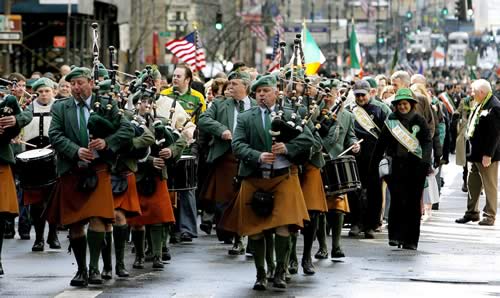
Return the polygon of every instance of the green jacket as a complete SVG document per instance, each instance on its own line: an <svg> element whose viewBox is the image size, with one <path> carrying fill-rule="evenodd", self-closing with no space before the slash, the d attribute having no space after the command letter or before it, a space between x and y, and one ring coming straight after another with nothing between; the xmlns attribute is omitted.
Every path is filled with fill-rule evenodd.
<svg viewBox="0 0 500 298"><path fill-rule="evenodd" d="M209 109L201 115L198 125L200 130L213 136L213 142L209 143L210 146L208 155L207 162L212 163L218 158L224 155L227 151L231 150L231 141L222 140L221 137L222 133L226 130L230 130L233 135L235 105L234 101L231 97L226 99L217 99L213 101ZM254 99L250 99L251 105L253 107L257 105L256 101Z"/></svg>
<svg viewBox="0 0 500 298"><path fill-rule="evenodd" d="M11 145L9 144L0 144L0 163L14 164L15 162L15 158L13 150ZM33 114L29 111L25 110L15 116L16 120L16 125L18 128L22 128L29 124L32 120Z"/></svg>
<svg viewBox="0 0 500 298"><path fill-rule="evenodd" d="M337 114L337 121L330 128L327 136L323 140L323 145L326 150L332 159L337 158L339 154L352 145L358 141L354 131L354 116L348 111L342 108Z"/></svg>
<svg viewBox="0 0 500 298"><path fill-rule="evenodd" d="M49 131L49 137L52 147L57 151L57 171L59 175L62 175L71 169L77 166L79 160L78 151L80 147L79 128L77 113L78 112L73 97L57 101L53 104L51 112L52 114L52 119ZM116 132L105 138L107 149L115 155L121 147L128 145L134 136L134 130L131 123L125 117L121 117L120 126ZM118 116L118 109L113 105L113 115ZM96 98L92 98L91 105L93 106ZM106 99L101 104L106 105ZM105 160L109 163L112 163L112 160Z"/></svg>
<svg viewBox="0 0 500 298"><path fill-rule="evenodd" d="M265 142L265 136L260 107L255 107L242 113L238 116L237 125L233 136L232 147L234 154L240 161L239 172L239 176L245 177L250 175L260 168L259 160L261 153L266 151ZM286 144L287 151L286 158L293 163L298 156L305 154L310 153L313 146L313 137L310 129L306 126L301 134ZM290 120L291 111L285 108L285 118ZM299 123L300 119L296 122Z"/></svg>

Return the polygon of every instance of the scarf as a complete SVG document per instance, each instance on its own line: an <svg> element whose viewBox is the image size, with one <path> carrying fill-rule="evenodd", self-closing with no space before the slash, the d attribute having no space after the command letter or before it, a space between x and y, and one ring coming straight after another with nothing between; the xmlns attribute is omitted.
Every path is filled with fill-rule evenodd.
<svg viewBox="0 0 500 298"><path fill-rule="evenodd" d="M486 104L487 104L492 96L492 92L489 92L486 97L481 104L478 104L475 108L469 119L469 123L468 123L466 135L467 139L471 139L473 137L475 130L480 118L481 112Z"/></svg>

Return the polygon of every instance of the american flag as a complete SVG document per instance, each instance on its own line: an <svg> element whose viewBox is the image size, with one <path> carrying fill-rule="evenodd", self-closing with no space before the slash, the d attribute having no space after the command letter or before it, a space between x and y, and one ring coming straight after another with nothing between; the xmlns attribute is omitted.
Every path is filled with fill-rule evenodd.
<svg viewBox="0 0 500 298"><path fill-rule="evenodd" d="M267 35L264 28L262 24L253 23L249 25L250 29L256 37L263 41L267 41Z"/></svg>
<svg viewBox="0 0 500 298"><path fill-rule="evenodd" d="M281 50L279 46L280 40L280 35L281 34L277 33L274 38L273 49L272 57L271 58L272 62L269 64L267 72L271 73L272 72L279 69L280 67L281 54Z"/></svg>
<svg viewBox="0 0 500 298"><path fill-rule="evenodd" d="M368 18L373 17L375 12L375 8L371 6L370 5L369 0L361 0L360 3L360 5L362 9L365 13Z"/></svg>
<svg viewBox="0 0 500 298"><path fill-rule="evenodd" d="M170 41L165 44L166 49L170 51L178 58L182 61L190 65L193 71L198 71L202 69L206 66L205 54L198 36L198 31L193 31L184 37L179 39L175 39Z"/></svg>

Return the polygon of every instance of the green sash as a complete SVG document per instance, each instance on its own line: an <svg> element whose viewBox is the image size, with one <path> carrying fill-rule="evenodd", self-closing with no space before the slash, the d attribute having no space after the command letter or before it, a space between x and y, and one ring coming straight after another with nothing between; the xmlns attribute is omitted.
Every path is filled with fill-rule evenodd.
<svg viewBox="0 0 500 298"><path fill-rule="evenodd" d="M361 107L359 106L355 106L352 111L356 121L362 128L368 132L377 139L378 139L381 130L380 129L375 123L368 113Z"/></svg>
<svg viewBox="0 0 500 298"><path fill-rule="evenodd" d="M422 158L422 149L416 135L420 129L417 125L413 125L411 134L402 124L399 120L386 119L385 124L391 133L397 141L417 157Z"/></svg>

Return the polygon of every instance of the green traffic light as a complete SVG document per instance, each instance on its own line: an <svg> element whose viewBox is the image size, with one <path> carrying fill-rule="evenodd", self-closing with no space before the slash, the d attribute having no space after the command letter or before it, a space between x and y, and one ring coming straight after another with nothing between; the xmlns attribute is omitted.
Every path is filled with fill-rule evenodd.
<svg viewBox="0 0 500 298"><path fill-rule="evenodd" d="M223 24L221 23L216 23L215 26L216 30L220 30L219 31L223 29Z"/></svg>
<svg viewBox="0 0 500 298"><path fill-rule="evenodd" d="M413 15L411 11L408 11L406 14L407 19L411 19Z"/></svg>
<svg viewBox="0 0 500 298"><path fill-rule="evenodd" d="M448 10L446 7L442 9L441 13L443 16L447 16L448 14Z"/></svg>

